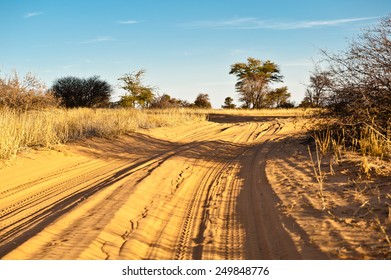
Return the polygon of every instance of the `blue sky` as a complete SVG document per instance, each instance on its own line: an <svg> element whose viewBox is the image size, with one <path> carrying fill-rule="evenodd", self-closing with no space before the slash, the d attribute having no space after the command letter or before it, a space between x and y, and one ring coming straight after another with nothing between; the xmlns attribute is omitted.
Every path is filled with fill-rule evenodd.
<svg viewBox="0 0 391 280"><path fill-rule="evenodd" d="M58 78L69 75L83 77L98 75L115 87L114 100L121 94L118 78L125 73L146 69L145 84L155 86L160 94L166 93L192 102L199 93L208 93L214 107L219 108L227 96L238 97L234 87L236 80L234 76L228 74L231 64L238 62L245 62L248 57L272 61L279 65L285 82L276 86L287 86L292 94L292 99L298 103L303 98L306 84L313 65L312 61L320 58L319 49L325 49L334 52L345 49L350 39L360 33L362 29L376 23L391 12L391 1L387 0L339 0L321 1L307 0L303 1L223 0L208 1L150 0L137 1L129 0L92 1L72 0L0 0L0 75L8 74L14 69L21 74L32 72L49 86Z"/></svg>

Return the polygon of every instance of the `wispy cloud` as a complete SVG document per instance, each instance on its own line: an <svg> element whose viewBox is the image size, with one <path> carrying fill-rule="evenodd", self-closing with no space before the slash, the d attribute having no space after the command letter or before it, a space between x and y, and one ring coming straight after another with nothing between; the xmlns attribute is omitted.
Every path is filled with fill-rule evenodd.
<svg viewBox="0 0 391 280"><path fill-rule="evenodd" d="M114 41L114 38L113 38L109 36L99 36L90 40L79 42L82 44L98 43L110 41Z"/></svg>
<svg viewBox="0 0 391 280"><path fill-rule="evenodd" d="M127 25L136 24L140 22L136 20L119 20L121 21L117 21L117 23Z"/></svg>
<svg viewBox="0 0 391 280"><path fill-rule="evenodd" d="M337 26L345 24L354 22L371 20L376 18L378 17L364 17L360 18L350 18L333 20L329 20L309 21L305 21L289 23L281 26L283 27L281 28L288 29L292 29L309 28L327 26Z"/></svg>
<svg viewBox="0 0 391 280"><path fill-rule="evenodd" d="M24 18L29 18L41 15L44 13L42 12L30 12L26 14L25 13Z"/></svg>
<svg viewBox="0 0 391 280"><path fill-rule="evenodd" d="M369 20L379 18L377 17L346 18L345 19L327 20L303 21L281 21L261 20L257 18L248 17L244 18L238 18L227 20L199 21L183 25L188 28L201 29L273 29L280 30L303 29L314 28L318 27L337 26L349 23Z"/></svg>

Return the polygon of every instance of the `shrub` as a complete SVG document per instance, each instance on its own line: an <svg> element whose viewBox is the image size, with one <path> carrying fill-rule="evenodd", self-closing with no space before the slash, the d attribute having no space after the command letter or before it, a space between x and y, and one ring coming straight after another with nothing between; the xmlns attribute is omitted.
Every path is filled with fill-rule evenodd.
<svg viewBox="0 0 391 280"><path fill-rule="evenodd" d="M9 77L0 77L0 107L11 108L20 111L25 111L35 109L41 109L49 107L56 107L59 102L57 98L55 98L52 92L48 90L46 86L30 73L27 73L23 79L20 79L19 75L15 72Z"/></svg>
<svg viewBox="0 0 391 280"><path fill-rule="evenodd" d="M68 108L87 107L91 108L104 107L108 107L110 102L110 96L112 92L112 88L109 83L106 82L99 79L99 76L93 76L87 79L69 76L58 79L55 81L52 87L52 90L55 96L61 99L63 105Z"/></svg>
<svg viewBox="0 0 391 280"><path fill-rule="evenodd" d="M344 123L359 124L368 124L375 125L377 129L384 135L391 118L391 84L390 80L391 72L391 54L390 50L391 42L391 15L382 20L378 26L368 29L350 44L347 50L338 54L329 54L324 52L329 68L327 72L330 83L329 85L331 92L328 102L329 106L334 114L342 119Z"/></svg>
<svg viewBox="0 0 391 280"><path fill-rule="evenodd" d="M207 94L200 93L197 97L194 103L194 106L198 108L202 108L209 109L212 107L210 102L209 99L209 95Z"/></svg>

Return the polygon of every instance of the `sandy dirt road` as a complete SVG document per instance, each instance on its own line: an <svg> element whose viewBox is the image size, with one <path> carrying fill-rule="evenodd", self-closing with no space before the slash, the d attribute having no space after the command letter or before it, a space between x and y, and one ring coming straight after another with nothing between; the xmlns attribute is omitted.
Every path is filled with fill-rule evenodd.
<svg viewBox="0 0 391 280"><path fill-rule="evenodd" d="M114 139L91 139L70 145L62 152L39 153L20 159L19 163L0 170L0 257L4 259L303 259L327 259L330 255L315 242L309 238L304 226L277 206L284 204L271 183L281 188L279 176L288 169L277 172L284 164L278 164L279 156L284 159L284 148L292 137L301 131L299 121L295 119L212 115L209 122L173 128L162 128L134 133Z"/></svg>

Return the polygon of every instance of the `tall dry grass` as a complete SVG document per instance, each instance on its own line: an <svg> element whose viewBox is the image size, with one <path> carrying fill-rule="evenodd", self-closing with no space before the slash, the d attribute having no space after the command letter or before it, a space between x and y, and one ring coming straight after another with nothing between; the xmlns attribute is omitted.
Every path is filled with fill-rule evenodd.
<svg viewBox="0 0 391 280"><path fill-rule="evenodd" d="M320 197L325 211L335 220L350 225L362 223L376 230L380 236L377 250L384 252L384 256L389 259L391 255L391 219L390 166L389 162L391 158L391 123L389 122L384 134L376 129L373 123L369 124L361 123L357 125L348 125L326 120L318 129L312 132L315 144L315 151L308 150L310 162L313 168L313 173L318 183ZM345 204L349 205L343 213L338 210L334 201L330 200L332 191L344 193L340 196L347 198ZM341 189L332 187L333 175L339 175L334 172L333 164L337 164L338 173L348 175L348 178ZM337 176L338 186L342 183ZM311 153L315 153L317 158L313 157ZM328 181L325 185L326 175ZM349 192L354 195L349 197ZM327 166L329 160L329 171Z"/></svg>
<svg viewBox="0 0 391 280"><path fill-rule="evenodd" d="M355 127L340 125L323 125L322 128L313 132L313 136L317 149L324 155L330 151L333 155L334 159L338 162L343 153L350 152L356 153L361 156L361 171L368 176L370 175L371 167L368 159L369 157L389 160L391 157L391 130L390 132L391 122L385 135L371 125L369 124L363 124Z"/></svg>
<svg viewBox="0 0 391 280"><path fill-rule="evenodd" d="M55 145L65 143L72 140L94 136L110 137L141 129L145 129L166 126L173 126L193 122L201 122L206 120L206 115L202 113L192 110L173 109L167 110L104 109L73 109L71 110L59 109L43 111L30 111L22 112L15 110L2 108L0 111L0 159L9 159L15 156L18 151L26 147L43 147L50 148Z"/></svg>
<svg viewBox="0 0 391 280"><path fill-rule="evenodd" d="M387 163L391 158L391 138L390 123L386 134L383 134L372 125L363 123L355 126L343 124L331 119L323 120L314 118L315 128L309 132L314 140L316 157L315 161L309 146L308 149L311 165L313 166L313 173L318 183L324 209L325 204L323 193L323 184L327 174L334 175L334 164L340 165L345 161L354 161L356 166L359 167L358 172L359 179L363 175L368 179L374 175L379 175L380 168L379 164ZM324 166L329 160L329 171L322 169L322 162Z"/></svg>

